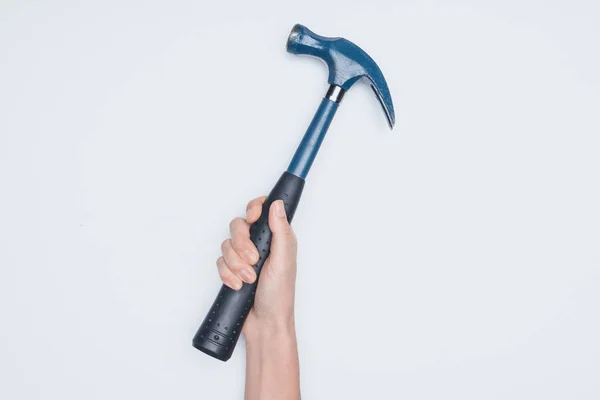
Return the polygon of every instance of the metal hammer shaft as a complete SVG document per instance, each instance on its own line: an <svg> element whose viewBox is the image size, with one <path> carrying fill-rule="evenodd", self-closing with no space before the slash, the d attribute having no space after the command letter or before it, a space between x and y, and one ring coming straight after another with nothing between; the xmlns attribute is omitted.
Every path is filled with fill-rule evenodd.
<svg viewBox="0 0 600 400"><path fill-rule="evenodd" d="M297 149L287 170L288 172L301 178L305 179L321 145L326 133L343 97L345 91L341 88L332 84L322 101L298 148Z"/></svg>

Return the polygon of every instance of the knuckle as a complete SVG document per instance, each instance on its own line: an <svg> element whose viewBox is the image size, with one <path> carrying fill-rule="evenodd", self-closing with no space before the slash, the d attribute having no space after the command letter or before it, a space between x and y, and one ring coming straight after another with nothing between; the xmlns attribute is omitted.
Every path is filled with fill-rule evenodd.
<svg viewBox="0 0 600 400"><path fill-rule="evenodd" d="M254 221L260 218L261 213L262 215L262 210L260 206L256 205L251 206L253 207L248 208L247 213L249 220Z"/></svg>
<svg viewBox="0 0 600 400"><path fill-rule="evenodd" d="M255 208L259 210L260 212L262 209L262 205L265 201L266 200L266 196L262 196L257 198L256 198L249 202L246 209L248 211Z"/></svg>
<svg viewBox="0 0 600 400"><path fill-rule="evenodd" d="M227 264L231 270L238 271L246 267L247 265L243 262L239 260L234 260L232 261L227 263Z"/></svg>
<svg viewBox="0 0 600 400"><path fill-rule="evenodd" d="M238 227L242 224L243 224L244 220L240 217L236 217L230 222L229 227L231 231L235 230Z"/></svg>
<svg viewBox="0 0 600 400"><path fill-rule="evenodd" d="M242 269L245 265L244 263L233 249L230 251L228 251L223 254L224 261L229 269L233 270L237 270Z"/></svg>
<svg viewBox="0 0 600 400"><path fill-rule="evenodd" d="M263 196L258 197L249 202L248 205L250 207L259 206L264 203L265 199L266 201L266 196L263 195Z"/></svg>
<svg viewBox="0 0 600 400"><path fill-rule="evenodd" d="M231 240L229 239L225 239L221 244L221 248L222 252L225 252L230 245Z"/></svg>
<svg viewBox="0 0 600 400"><path fill-rule="evenodd" d="M220 268L218 270L219 276L223 281L229 277L229 271L228 271L224 268Z"/></svg>
<svg viewBox="0 0 600 400"><path fill-rule="evenodd" d="M244 230L240 229L236 231L233 231L230 239L232 247L238 251L242 250L242 249L247 247L249 242L251 243L249 236L249 229Z"/></svg>
<svg viewBox="0 0 600 400"><path fill-rule="evenodd" d="M232 241L232 246L235 252L241 255L243 251L247 246L246 240L241 238L233 238Z"/></svg>
<svg viewBox="0 0 600 400"><path fill-rule="evenodd" d="M243 225L241 224L238 225L231 230L231 239L233 243L238 242L243 239L249 237L249 226L244 223Z"/></svg>
<svg viewBox="0 0 600 400"><path fill-rule="evenodd" d="M232 238L231 242L232 248L236 253L240 252L239 240Z"/></svg>

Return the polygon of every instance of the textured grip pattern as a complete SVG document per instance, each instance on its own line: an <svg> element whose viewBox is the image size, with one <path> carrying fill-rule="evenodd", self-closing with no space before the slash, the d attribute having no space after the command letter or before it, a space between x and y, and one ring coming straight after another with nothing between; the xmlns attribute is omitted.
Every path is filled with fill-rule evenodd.
<svg viewBox="0 0 600 400"><path fill-rule="evenodd" d="M253 305L257 286L259 279L257 279L252 285L244 283L241 289L237 291L223 285L218 294L208 314L193 339L193 346L207 354L226 362L231 356L238 340L244 323ZM253 266L259 278L263 265L270 253L270 248L272 233L268 224L269 208L274 200L283 200L286 211L288 221L291 222L301 196L305 180L285 171L271 192L263 205L261 217L250 228L250 238L257 248L260 257L258 262Z"/></svg>

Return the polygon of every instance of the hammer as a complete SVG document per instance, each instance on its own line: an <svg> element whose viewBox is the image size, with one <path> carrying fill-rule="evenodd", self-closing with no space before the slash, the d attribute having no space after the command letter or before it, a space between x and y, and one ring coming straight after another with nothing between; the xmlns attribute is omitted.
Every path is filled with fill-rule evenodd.
<svg viewBox="0 0 600 400"><path fill-rule="evenodd" d="M258 277L253 284L245 284L237 291L223 285L212 306L193 339L193 346L205 353L222 361L227 361L232 355L247 316L252 307L261 270L269 254L272 234L268 224L269 207L275 200L283 200L288 221L291 222L299 202L306 178L326 133L344 95L360 78L367 78L384 111L389 127L394 128L395 116L391 97L388 86L380 69L371 57L356 45L343 38L330 38L317 35L302 25L298 24L293 27L287 41L287 51L292 54L309 55L319 58L327 64L329 72L328 82L330 86L295 153L287 169L282 175L263 204L261 217L250 227L250 238L259 252L259 261L253 266Z"/></svg>

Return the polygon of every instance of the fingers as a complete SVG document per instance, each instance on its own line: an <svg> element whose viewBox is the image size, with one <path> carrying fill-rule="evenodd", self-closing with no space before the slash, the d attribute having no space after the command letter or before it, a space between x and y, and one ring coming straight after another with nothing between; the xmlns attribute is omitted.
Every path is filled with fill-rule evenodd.
<svg viewBox="0 0 600 400"><path fill-rule="evenodd" d="M239 255L234 248L231 239L227 239L222 244L221 248L224 260L230 271L240 279L247 283L253 283L256 279L256 274L252 266Z"/></svg>
<svg viewBox="0 0 600 400"><path fill-rule="evenodd" d="M255 199L248 203L246 210L247 215L246 218L246 222L249 224L256 222L259 218L262 212L262 205L266 199L266 196L262 196Z"/></svg>
<svg viewBox="0 0 600 400"><path fill-rule="evenodd" d="M236 218L230 222L230 230L231 238L224 241L221 246L222 256L217 261L217 266L221 279L225 285L235 290L239 290L242 286L242 282L253 283L257 278L256 273L252 267L259 259L259 254L254 244L250 239L250 235L249 231L250 225L258 220L262 212L262 206L267 196L262 196L249 202L247 208L247 215L246 219L240 218Z"/></svg>
<svg viewBox="0 0 600 400"><path fill-rule="evenodd" d="M237 290L241 289L242 285L242 280L235 275L228 267L223 257L222 256L217 259L217 266L220 277L224 284L232 289Z"/></svg>
<svg viewBox="0 0 600 400"><path fill-rule="evenodd" d="M281 200L277 200L271 204L269 212L269 225L273 234L271 248L271 252L270 256L272 260L282 261L283 262L295 260L297 248L297 241L294 233L289 223L288 223L283 201Z"/></svg>
<svg viewBox="0 0 600 400"><path fill-rule="evenodd" d="M230 226L231 241L234 249L248 264L253 265L259 260L259 254L254 244L250 239L250 231L249 233L250 226L244 219L238 217L231 221Z"/></svg>

